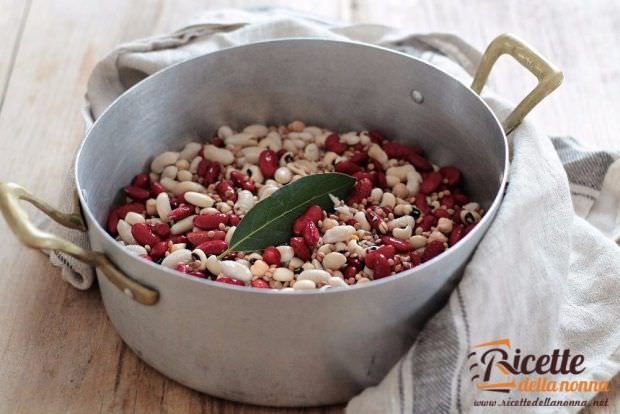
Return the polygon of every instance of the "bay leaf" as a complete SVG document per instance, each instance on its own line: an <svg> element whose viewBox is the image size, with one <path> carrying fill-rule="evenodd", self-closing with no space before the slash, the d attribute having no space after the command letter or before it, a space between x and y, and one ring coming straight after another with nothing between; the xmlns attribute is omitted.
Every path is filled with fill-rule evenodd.
<svg viewBox="0 0 620 414"><path fill-rule="evenodd" d="M325 210L333 210L333 203L329 196L330 194L344 200L355 184L355 179L348 175L340 173L324 173L305 176L282 187L265 199L256 204L244 217L235 230L229 244L228 250L221 255L223 256L232 251L248 251L259 250L271 245L277 246L287 242L292 235L292 228L294 220L302 214L310 204L318 204Z"/></svg>

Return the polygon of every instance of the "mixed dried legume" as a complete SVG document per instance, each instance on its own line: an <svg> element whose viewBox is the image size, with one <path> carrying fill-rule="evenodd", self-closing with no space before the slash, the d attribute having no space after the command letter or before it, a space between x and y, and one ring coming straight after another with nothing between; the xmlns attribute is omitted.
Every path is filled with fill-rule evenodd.
<svg viewBox="0 0 620 414"><path fill-rule="evenodd" d="M150 172L140 173L124 189L126 203L111 209L107 224L108 231L133 254L189 275L242 286L287 290L345 287L386 277L428 261L459 241L478 223L485 212L462 192L462 173L453 166L437 167L428 160L421 149L391 141L374 131L349 132L340 135L328 130L294 121L287 126L268 127L252 124L239 133L226 126L221 126L208 144L189 142L180 152L168 151L157 156L151 161ZM333 197L334 210L326 213L319 205L312 205L293 223L292 236L287 245L270 246L259 252L227 252L228 244L236 227L247 212L259 201L268 197L284 185L306 175L334 171L351 175L356 178L355 186L346 201Z"/></svg>

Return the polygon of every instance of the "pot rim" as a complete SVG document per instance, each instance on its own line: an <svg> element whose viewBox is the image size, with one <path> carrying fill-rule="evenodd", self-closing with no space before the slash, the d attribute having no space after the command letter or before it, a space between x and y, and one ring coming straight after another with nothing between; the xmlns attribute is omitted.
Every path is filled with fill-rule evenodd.
<svg viewBox="0 0 620 414"><path fill-rule="evenodd" d="M95 226L96 231L103 234L103 238L110 242L112 246L137 264L149 266L154 270L160 270L172 277L182 278L198 284L216 288L229 289L242 293L251 294L286 296L340 294L390 283L414 274L438 263L463 246L464 241L472 239L476 233L487 230L485 225L493 220L502 201L507 181L509 164L509 149L506 135L501 123L492 109L476 92L442 69L430 63L405 53L384 47L357 41L326 39L311 37L289 37L249 43L226 48L200 55L184 61L173 64L151 75L137 83L117 97L102 113L88 130L78 149L74 163L74 178L82 212ZM392 54L403 58L412 60L444 75L446 82L451 82L464 90L468 94L472 95L488 112L492 117L501 133L504 151L504 166L500 186L491 204L479 223L464 237L454 246L430 260L415 267L378 280L374 280L367 283L356 284L345 289L331 288L323 290L315 289L311 290L283 291L273 289L259 289L246 286L240 286L189 276L174 270L143 259L123 248L102 226L94 217L90 210L82 192L78 176L78 169L83 149L92 131L99 124L105 121L108 112L128 95L145 83L156 82L163 73L174 70L179 66L188 64L211 55L223 54L234 49L249 48L264 44L299 43L329 43L375 49L380 52Z"/></svg>

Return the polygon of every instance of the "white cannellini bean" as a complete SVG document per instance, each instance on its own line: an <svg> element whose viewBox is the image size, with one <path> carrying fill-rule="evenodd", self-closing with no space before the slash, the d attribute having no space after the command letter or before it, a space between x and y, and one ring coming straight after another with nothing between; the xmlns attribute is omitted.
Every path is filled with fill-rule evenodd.
<svg viewBox="0 0 620 414"><path fill-rule="evenodd" d="M287 264L294 256L294 251L292 247L290 246L278 246L276 247L280 254L281 260L280 258L281 263L283 263Z"/></svg>
<svg viewBox="0 0 620 414"><path fill-rule="evenodd" d="M238 192L237 200L234 206L234 210L236 214L241 215L245 214L253 207L255 203L254 196L249 190L243 190Z"/></svg>
<svg viewBox="0 0 620 414"><path fill-rule="evenodd" d="M217 162L224 165L229 165L233 163L235 158L233 153L226 149L217 147L213 145L209 144L205 146L203 152L203 157L208 160Z"/></svg>
<svg viewBox="0 0 620 414"><path fill-rule="evenodd" d="M347 225L340 225L331 228L324 233L323 240L324 243L334 243L347 241L349 237L355 234L356 230L353 226Z"/></svg>
<svg viewBox="0 0 620 414"><path fill-rule="evenodd" d="M451 232L453 228L453 221L448 218L442 217L438 220L436 228L442 233L447 234Z"/></svg>
<svg viewBox="0 0 620 414"><path fill-rule="evenodd" d="M412 216L404 216L394 219L389 222L388 223L388 228L391 230L395 228L404 228L408 226L414 226L415 220Z"/></svg>
<svg viewBox="0 0 620 414"><path fill-rule="evenodd" d="M274 269L272 276L273 279L282 282L286 282L290 281L294 279L294 272L291 270L287 268L281 267Z"/></svg>
<svg viewBox="0 0 620 414"><path fill-rule="evenodd" d="M163 220L167 220L169 214L172 210L169 197L167 193L163 192L157 195L156 202L156 208L158 216Z"/></svg>
<svg viewBox="0 0 620 414"><path fill-rule="evenodd" d="M216 275L220 274L221 272L221 263L217 258L215 255L210 255L207 259L206 263L205 264L206 268L211 274Z"/></svg>
<svg viewBox="0 0 620 414"><path fill-rule="evenodd" d="M185 145L185 146L181 152L180 151L179 157L180 159L188 161L188 162L193 160L200 152L202 149L202 144L201 144L197 142L190 142Z"/></svg>
<svg viewBox="0 0 620 414"><path fill-rule="evenodd" d="M126 249L133 254L134 254L138 256L147 255L147 251L146 250L143 246L136 244L131 244L133 245L129 245L125 246Z"/></svg>
<svg viewBox="0 0 620 414"><path fill-rule="evenodd" d="M221 273L225 276L231 277L242 281L247 282L252 279L252 274L249 268L238 262L230 260L226 260L220 262Z"/></svg>
<svg viewBox="0 0 620 414"><path fill-rule="evenodd" d="M370 223L367 220L365 213L361 211L357 211L359 212L355 213L354 218L358 224L359 224L361 229L366 231L370 231L371 229Z"/></svg>
<svg viewBox="0 0 620 414"><path fill-rule="evenodd" d="M171 234L175 235L184 233L189 231L192 230L193 226L193 220L195 216L196 215L192 215L190 216L185 218L177 222L170 228Z"/></svg>
<svg viewBox="0 0 620 414"><path fill-rule="evenodd" d="M202 193L206 192L206 188L197 182L191 181L178 182L178 183L172 191L174 195L177 195L188 192L198 192Z"/></svg>
<svg viewBox="0 0 620 414"><path fill-rule="evenodd" d="M265 126L260 124L254 124L246 127L243 131L245 133L251 134L252 136L260 138L265 136L267 135L269 131L268 127Z"/></svg>
<svg viewBox="0 0 620 414"><path fill-rule="evenodd" d="M412 172L409 172L406 177L407 181L406 186L409 191L410 195L416 195L419 191L420 183L422 182L422 178L420 174L416 171Z"/></svg>
<svg viewBox="0 0 620 414"><path fill-rule="evenodd" d="M191 251L187 249L182 248L172 252L163 259L161 265L170 268L175 268L177 264L181 262L184 263L188 263L193 260L192 253Z"/></svg>
<svg viewBox="0 0 620 414"><path fill-rule="evenodd" d="M381 201L380 206L384 207L382 206L394 207L396 203L396 198L392 193L386 192L384 192Z"/></svg>
<svg viewBox="0 0 620 414"><path fill-rule="evenodd" d="M274 177L277 182L281 184L286 184L291 181L292 177L292 175L291 170L287 167L280 167L274 172Z"/></svg>
<svg viewBox="0 0 620 414"><path fill-rule="evenodd" d="M170 192L174 192L178 186L179 182L170 178L166 177L162 177L160 181L160 182L165 189Z"/></svg>
<svg viewBox="0 0 620 414"><path fill-rule="evenodd" d="M415 250L425 246L427 242L427 238L421 235L415 235L410 238L410 241Z"/></svg>
<svg viewBox="0 0 620 414"><path fill-rule="evenodd" d="M313 136L317 136L322 134L323 132L321 128L314 126L308 126L302 131L304 132L312 134Z"/></svg>
<svg viewBox="0 0 620 414"><path fill-rule="evenodd" d="M189 191L184 194L185 201L195 206L203 208L212 207L215 202L213 198L205 194L200 193L191 191Z"/></svg>
<svg viewBox="0 0 620 414"><path fill-rule="evenodd" d="M413 207L409 204L399 204L395 206L394 210L393 210L395 215L400 216L406 215L410 214L413 210Z"/></svg>
<svg viewBox="0 0 620 414"><path fill-rule="evenodd" d="M227 126L228 125L223 125L218 129L217 134L219 138L224 139L234 134L234 132L231 127Z"/></svg>
<svg viewBox="0 0 620 414"><path fill-rule="evenodd" d="M246 147L241 150L241 153L248 163L256 165L256 163L257 165L259 160L260 154L265 148L258 146L253 146L249 147Z"/></svg>
<svg viewBox="0 0 620 414"><path fill-rule="evenodd" d="M155 157L151 163L151 171L158 174L161 174L165 167L171 165L175 164L179 157L179 153L177 152L168 151L162 153Z"/></svg>
<svg viewBox="0 0 620 414"><path fill-rule="evenodd" d="M225 236L225 241L229 244L231 239L233 235L235 230L236 230L236 226L231 226L228 230Z"/></svg>
<svg viewBox="0 0 620 414"><path fill-rule="evenodd" d="M330 277L328 281L328 284L333 287L347 287L349 286L342 278L338 277Z"/></svg>
<svg viewBox="0 0 620 414"><path fill-rule="evenodd" d="M372 158L376 160L383 165L386 165L388 161L388 156L378 144L373 144L369 147L368 151L368 155Z"/></svg>
<svg viewBox="0 0 620 414"><path fill-rule="evenodd" d="M332 270L337 270L343 267L347 262L346 256L338 252L331 252L326 255L323 259L322 263L325 268Z"/></svg>
<svg viewBox="0 0 620 414"><path fill-rule="evenodd" d="M225 144L228 146L238 146L243 147L256 146L258 143L252 134L243 132L241 133L232 135L224 139Z"/></svg>
<svg viewBox="0 0 620 414"><path fill-rule="evenodd" d="M409 225L404 228L394 228L392 234L393 232L393 236L399 239L405 240L410 238L412 235L412 226Z"/></svg>
<svg viewBox="0 0 620 414"><path fill-rule="evenodd" d="M323 270L313 269L308 269L310 270L305 270L298 275L297 280L311 280L318 284L321 282L327 282L331 276L327 271Z"/></svg>
<svg viewBox="0 0 620 414"><path fill-rule="evenodd" d="M179 159L175 164L179 171L184 170L189 170L190 164L188 160L183 159Z"/></svg>
<svg viewBox="0 0 620 414"><path fill-rule="evenodd" d="M315 289L316 285L314 281L310 280L297 280L293 285L293 289L296 290L302 290Z"/></svg>
<svg viewBox="0 0 620 414"><path fill-rule="evenodd" d="M177 177L178 181L182 182L191 181L193 177L192 173L188 170L180 170L179 172L178 170Z"/></svg>
<svg viewBox="0 0 620 414"><path fill-rule="evenodd" d="M258 191L259 199L260 200L262 200L268 197L272 194L279 189L279 187L274 185L265 185Z"/></svg>
<svg viewBox="0 0 620 414"><path fill-rule="evenodd" d="M310 161L318 161L320 158L320 151L318 147L315 143L310 143L305 147L304 152L304 158Z"/></svg>
<svg viewBox="0 0 620 414"><path fill-rule="evenodd" d="M382 200L383 194L383 190L380 188L373 188L370 195L369 200L374 204L378 204Z"/></svg>
<svg viewBox="0 0 620 414"><path fill-rule="evenodd" d="M201 156L197 156L195 157L194 157L190 164L189 171L194 174L196 174L200 163L203 159Z"/></svg>
<svg viewBox="0 0 620 414"><path fill-rule="evenodd" d="M447 242L448 239L447 238L444 234L439 231L435 230L436 231L432 231L428 238L428 242L436 241Z"/></svg>
<svg viewBox="0 0 620 414"><path fill-rule="evenodd" d="M138 213L134 212L128 212L125 217L124 219L127 223L131 225L139 223L143 223L146 221L144 216Z"/></svg>
<svg viewBox="0 0 620 414"><path fill-rule="evenodd" d="M391 167L386 170L386 176L396 176L400 181L404 181L408 178L407 177L408 174L416 171L413 165L409 164L406 164L401 166Z"/></svg>
<svg viewBox="0 0 620 414"><path fill-rule="evenodd" d="M356 132L352 131L353 132L349 132L342 135L340 140L344 142L348 145L355 145L359 143L360 142L360 138L358 134Z"/></svg>
<svg viewBox="0 0 620 414"><path fill-rule="evenodd" d="M396 176L392 175L388 176L386 176L386 183L388 187L392 188L396 186L396 185L400 183L400 179Z"/></svg>
<svg viewBox="0 0 620 414"><path fill-rule="evenodd" d="M119 220L118 224L117 225L117 230L121 239L125 244L129 245L133 244L137 244L137 242L133 236L131 230L131 225L127 223L127 222L123 220Z"/></svg>
<svg viewBox="0 0 620 414"><path fill-rule="evenodd" d="M175 179L178 172L178 168L174 165L170 165L166 167L165 167L162 173L161 172L161 177L165 177L171 179Z"/></svg>

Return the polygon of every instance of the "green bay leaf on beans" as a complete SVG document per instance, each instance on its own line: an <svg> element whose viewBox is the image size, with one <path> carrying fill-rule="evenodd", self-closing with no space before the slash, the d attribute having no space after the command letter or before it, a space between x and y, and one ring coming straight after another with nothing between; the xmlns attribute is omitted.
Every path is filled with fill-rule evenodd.
<svg viewBox="0 0 620 414"><path fill-rule="evenodd" d="M333 203L329 196L330 194L341 199L345 199L355 184L355 179L348 175L340 173L324 173L305 176L282 187L266 198L255 205L244 217L235 230L229 244L227 252L236 251L248 251L259 250L271 245L277 246L287 242L292 235L292 227L295 219L303 213L310 204L318 204L325 210L333 210Z"/></svg>

